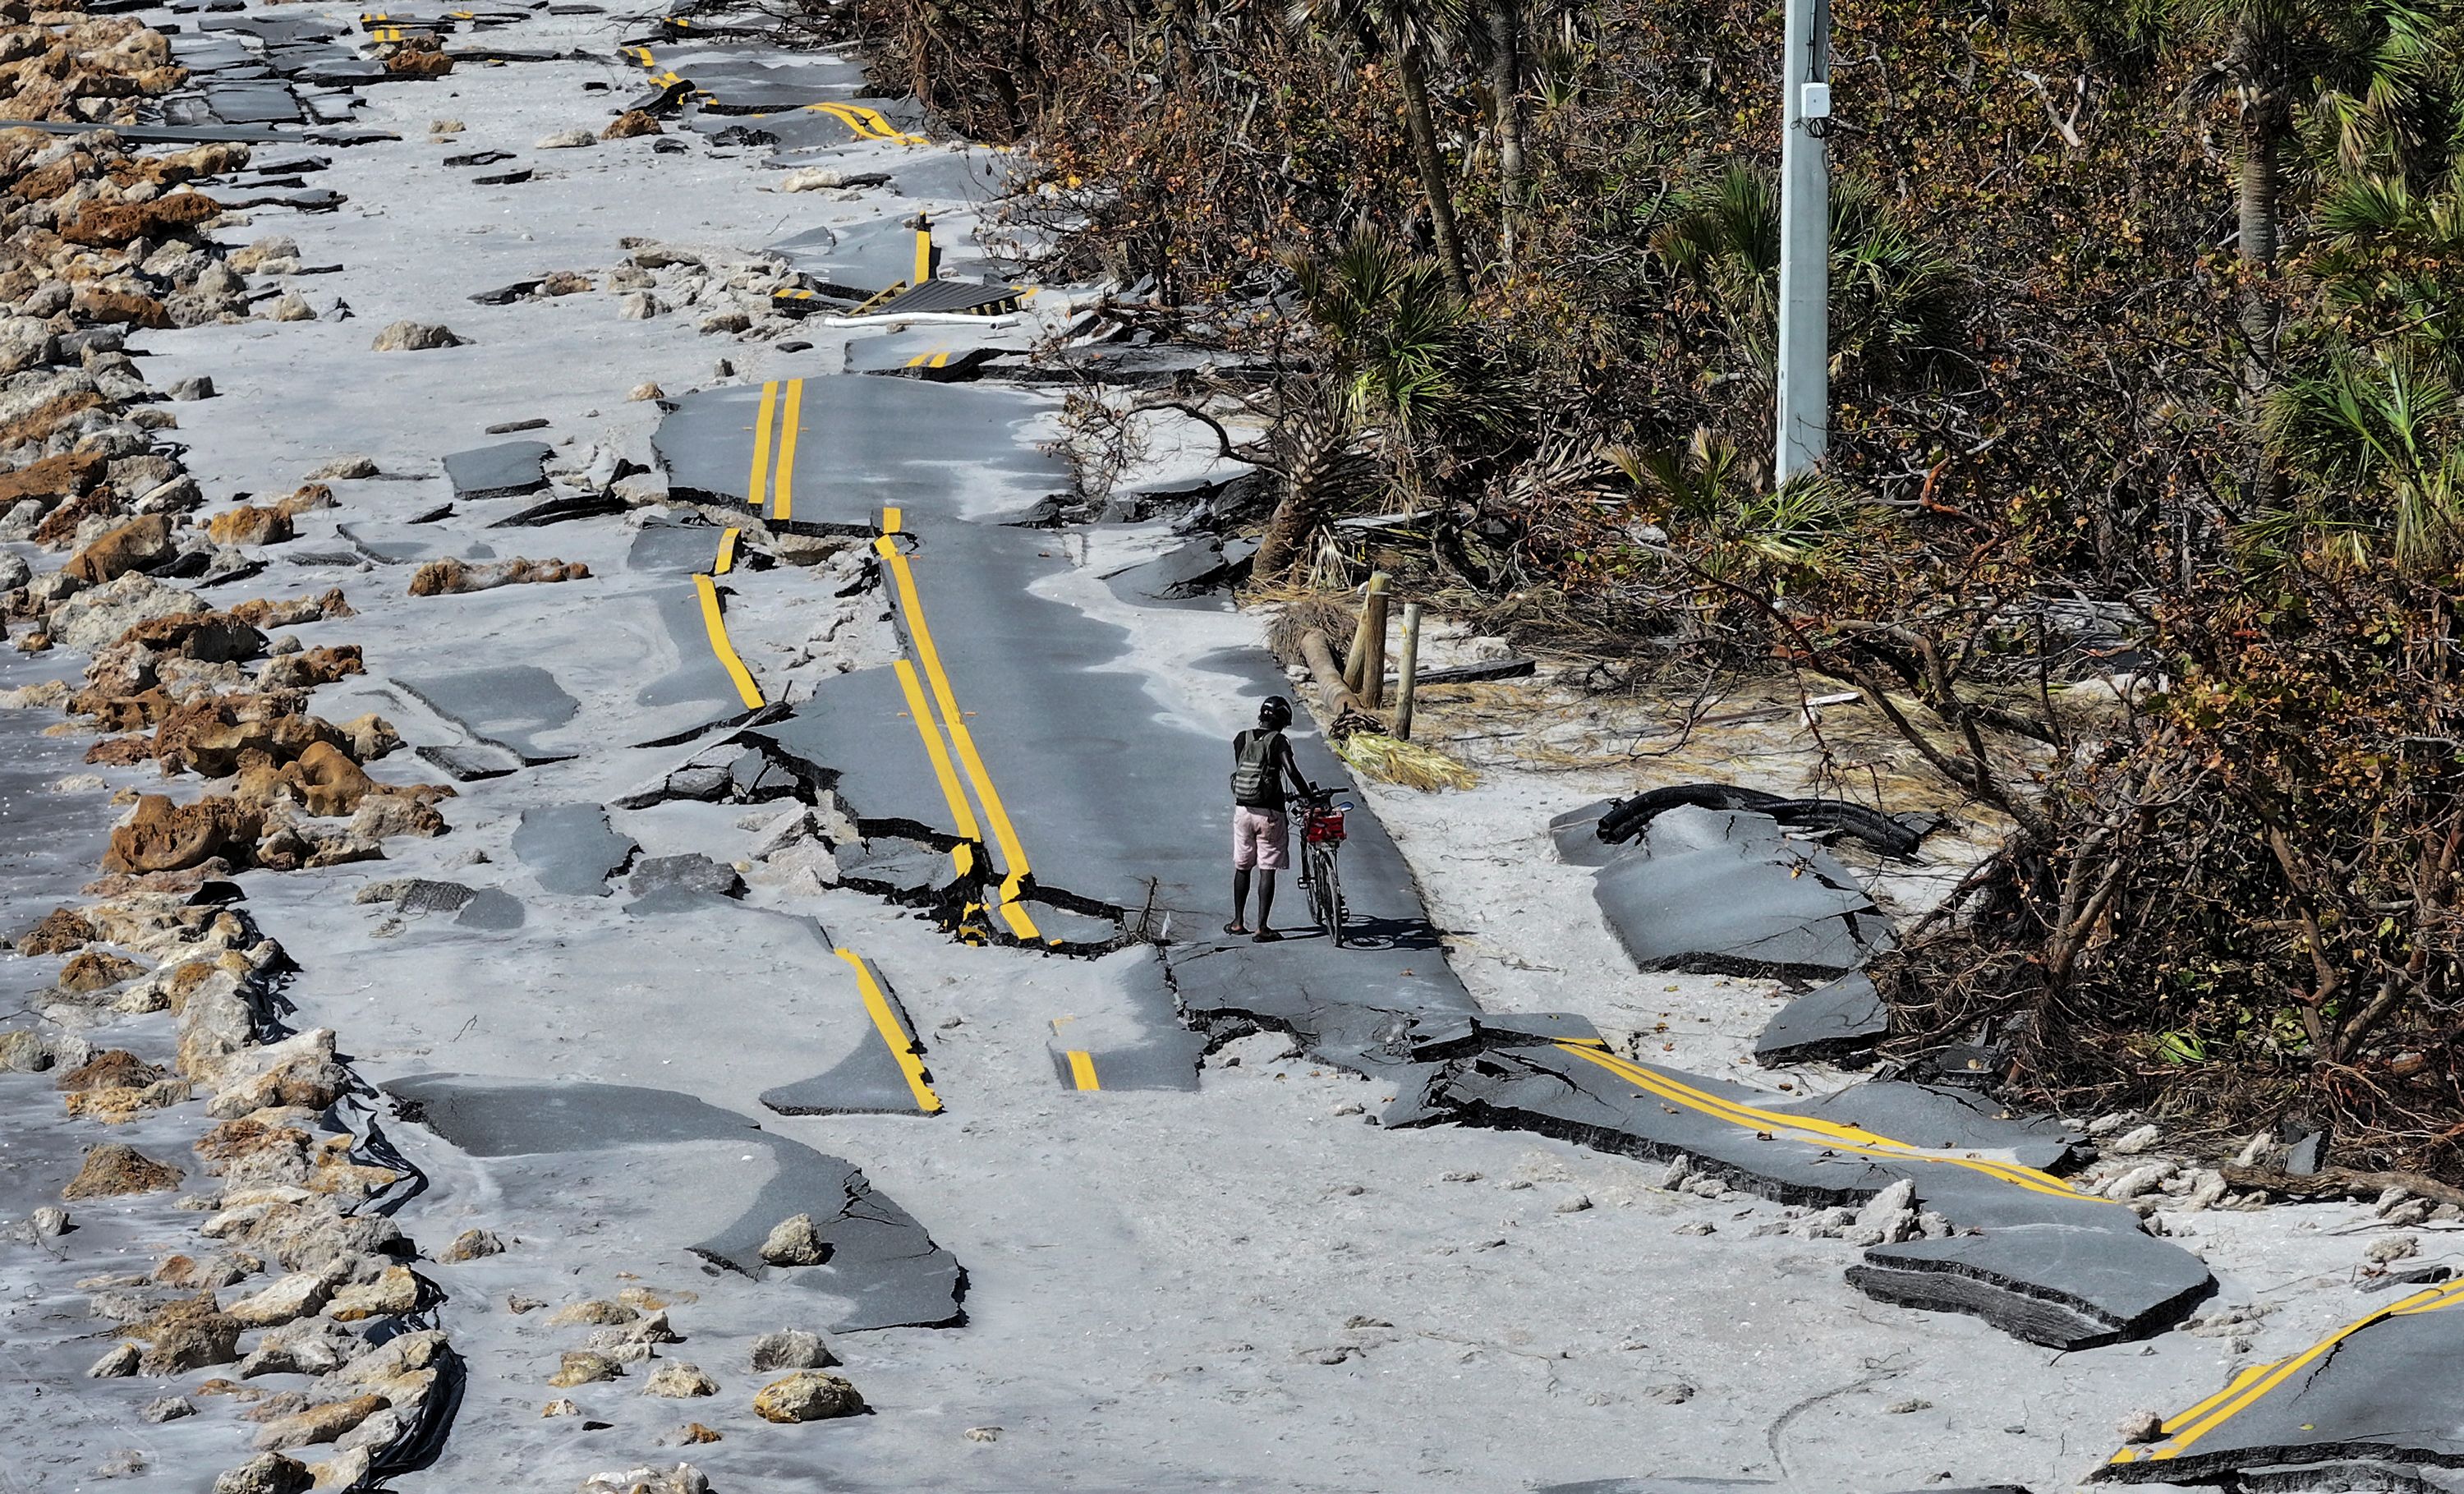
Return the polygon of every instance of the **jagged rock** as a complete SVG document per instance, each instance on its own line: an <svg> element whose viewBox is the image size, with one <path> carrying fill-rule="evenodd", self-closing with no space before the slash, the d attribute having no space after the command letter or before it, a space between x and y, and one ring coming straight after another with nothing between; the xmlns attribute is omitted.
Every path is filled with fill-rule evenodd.
<svg viewBox="0 0 2464 1494"><path fill-rule="evenodd" d="M854 1386L844 1377L815 1370L799 1371L765 1386L755 1395L753 1406L756 1414L774 1423L795 1423L854 1416L865 1411L865 1403Z"/></svg>
<svg viewBox="0 0 2464 1494"><path fill-rule="evenodd" d="M380 469L372 458L359 454L350 454L334 458L306 473L309 480L346 480L377 476Z"/></svg>
<svg viewBox="0 0 2464 1494"><path fill-rule="evenodd" d="M623 1373L621 1365L607 1355L586 1351L569 1351L562 1353L559 1369L547 1383L554 1388L566 1388L616 1378Z"/></svg>
<svg viewBox="0 0 2464 1494"><path fill-rule="evenodd" d="M313 1485L313 1480L304 1464L296 1460L272 1452L266 1452L218 1476L212 1484L212 1494L299 1494Z"/></svg>
<svg viewBox="0 0 2464 1494"><path fill-rule="evenodd" d="M99 586L78 592L56 605L47 623L55 644L89 653L98 653L137 626L160 620L203 614L209 608L191 593L141 573L128 573Z"/></svg>
<svg viewBox="0 0 2464 1494"><path fill-rule="evenodd" d="M49 1044L39 1033L22 1029L13 1029L0 1033L0 1070L18 1072L39 1072L51 1066L55 1059Z"/></svg>
<svg viewBox="0 0 2464 1494"><path fill-rule="evenodd" d="M658 1446L701 1445L719 1442L723 1436L715 1430L696 1421L689 1421L681 1427L655 1439Z"/></svg>
<svg viewBox="0 0 2464 1494"><path fill-rule="evenodd" d="M319 1028L290 1036L278 1042L248 1048L214 1066L213 1081L220 1087L209 1104L209 1114L219 1120L234 1120L258 1110L280 1107L301 1107L315 1111L331 1105L348 1088L351 1076L335 1059L335 1035L332 1029Z"/></svg>
<svg viewBox="0 0 2464 1494"><path fill-rule="evenodd" d="M418 796L400 793L369 793L361 802L349 827L351 835L378 841L399 835L432 837L443 834L448 827L441 814Z"/></svg>
<svg viewBox="0 0 2464 1494"><path fill-rule="evenodd" d="M326 1320L311 1319L291 1324L267 1334L238 1365L237 1375L243 1379L275 1373L323 1375L347 1365L367 1350L366 1342Z"/></svg>
<svg viewBox="0 0 2464 1494"><path fill-rule="evenodd" d="M647 1466L593 1474L579 1485L578 1494L708 1494L708 1480L691 1464L681 1462L664 1470Z"/></svg>
<svg viewBox="0 0 2464 1494"><path fill-rule="evenodd" d="M437 1258L446 1263L459 1263L501 1253L506 1248L502 1240L491 1231L475 1228L463 1231Z"/></svg>
<svg viewBox="0 0 2464 1494"><path fill-rule="evenodd" d="M316 1489L339 1491L357 1488L365 1484L374 1458L374 1446L363 1444L338 1453L333 1458L307 1464ZM389 1417L389 1413L381 1413L362 1423L362 1429Z"/></svg>
<svg viewBox="0 0 2464 1494"><path fill-rule="evenodd" d="M665 303L648 290L626 292L619 300L619 316L626 319L651 319L667 311Z"/></svg>
<svg viewBox="0 0 2464 1494"><path fill-rule="evenodd" d="M758 1373L834 1367L840 1362L825 1340L820 1334L801 1329L785 1329L765 1333L757 1338L751 1352L751 1368Z"/></svg>
<svg viewBox="0 0 2464 1494"><path fill-rule="evenodd" d="M326 1310L328 1316L342 1323L381 1316L398 1316L416 1310L422 1294L420 1279L407 1267L391 1266L383 1271L375 1281L343 1286L336 1292Z"/></svg>
<svg viewBox="0 0 2464 1494"><path fill-rule="evenodd" d="M62 1190L62 1197L71 1200L93 1197L133 1195L176 1188L185 1175L180 1169L146 1156L126 1145L104 1142L88 1150L78 1175Z"/></svg>
<svg viewBox="0 0 2464 1494"><path fill-rule="evenodd" d="M94 925L81 915L64 907L56 908L15 942L19 953L30 956L44 956L72 953L98 937Z"/></svg>
<svg viewBox="0 0 2464 1494"><path fill-rule="evenodd" d="M262 829L262 814L228 796L210 796L188 805L177 805L165 795L143 795L128 822L114 828L102 867L105 871L131 874L187 869L216 858L245 865Z"/></svg>
<svg viewBox="0 0 2464 1494"><path fill-rule="evenodd" d="M475 592L508 584L556 582L588 578L591 574L587 564L552 560L541 561L517 558L500 561L473 563L451 558L428 562L415 571L409 586L409 596L421 597Z"/></svg>
<svg viewBox="0 0 2464 1494"><path fill-rule="evenodd" d="M174 1395L160 1398L146 1404L139 1413L140 1419L149 1424L162 1424L196 1414L194 1405L184 1396Z"/></svg>
<svg viewBox="0 0 2464 1494"><path fill-rule="evenodd" d="M587 147L596 143L598 138L588 129L575 128L552 133L537 140L533 147L537 149L564 149Z"/></svg>
<svg viewBox="0 0 2464 1494"><path fill-rule="evenodd" d="M598 140L607 142L664 133L662 125L656 117L644 110L626 110L599 133Z"/></svg>
<svg viewBox="0 0 2464 1494"><path fill-rule="evenodd" d="M89 1366L86 1372L87 1377L99 1378L125 1377L136 1373L142 1357L140 1350L132 1344L123 1343L117 1345Z"/></svg>
<svg viewBox="0 0 2464 1494"><path fill-rule="evenodd" d="M209 1255L202 1260L184 1254L176 1254L160 1263L150 1275L156 1284L190 1290L219 1288L236 1284L263 1267L263 1263L253 1257L230 1253Z"/></svg>
<svg viewBox="0 0 2464 1494"><path fill-rule="evenodd" d="M216 389L211 379L207 376L195 376L190 378L175 382L167 391L169 398L175 401L187 402L207 400L216 397Z"/></svg>
<svg viewBox="0 0 2464 1494"><path fill-rule="evenodd" d="M751 326L751 318L741 311L729 310L719 312L706 318L699 323L699 331L705 334L732 334L745 332Z"/></svg>
<svg viewBox="0 0 2464 1494"><path fill-rule="evenodd" d="M260 546L282 542L295 537L291 517L278 508L242 504L212 516L206 525L209 536L218 544L236 546Z"/></svg>
<svg viewBox="0 0 2464 1494"><path fill-rule="evenodd" d="M300 259L300 252L297 242L288 236L267 235L253 240L247 246L231 253L225 261L233 270L253 274L271 262Z"/></svg>
<svg viewBox="0 0 2464 1494"><path fill-rule="evenodd" d="M781 1221L772 1229L759 1248L760 1258L769 1264L784 1266L822 1264L827 1258L828 1250L809 1214L799 1214Z"/></svg>
<svg viewBox="0 0 2464 1494"><path fill-rule="evenodd" d="M168 518L157 513L140 517L112 529L79 550L67 563L65 570L89 586L99 585L133 571L150 571L171 558L176 551Z"/></svg>
<svg viewBox="0 0 2464 1494"><path fill-rule="evenodd" d="M316 319L316 313L307 300L297 292L285 292L269 304L263 314L266 319L280 322L298 322ZM431 346L455 345L451 343L433 342L425 345Z"/></svg>
<svg viewBox="0 0 2464 1494"><path fill-rule="evenodd" d="M371 344L375 352L431 350L461 345L465 341L442 324L424 324L405 319L393 322L379 333Z"/></svg>
<svg viewBox="0 0 2464 1494"><path fill-rule="evenodd" d="M165 1306L135 1331L148 1346L140 1362L140 1372L151 1375L169 1375L235 1359L240 1324L217 1310L213 1294L207 1292Z"/></svg>
<svg viewBox="0 0 2464 1494"><path fill-rule="evenodd" d="M385 1400L376 1395L363 1395L346 1399L323 1403L271 1421L256 1435L255 1443L260 1449L280 1450L332 1442L387 1406Z"/></svg>
<svg viewBox="0 0 2464 1494"><path fill-rule="evenodd" d="M607 1326L627 1324L637 1321L641 1315L631 1307L602 1299L593 1299L568 1305L554 1311L546 1321L551 1326L559 1327L579 1326Z"/></svg>
<svg viewBox="0 0 2464 1494"><path fill-rule="evenodd" d="M278 1327L319 1312L333 1296L333 1286L321 1273L300 1272L281 1277L270 1285L227 1306L223 1311L247 1329Z"/></svg>
<svg viewBox="0 0 2464 1494"><path fill-rule="evenodd" d="M719 1389L717 1383L693 1364L682 1362L674 1362L663 1366L649 1376L644 1387L644 1395L671 1398L693 1398L716 1395Z"/></svg>
<svg viewBox="0 0 2464 1494"><path fill-rule="evenodd" d="M146 968L138 962L101 950L87 949L73 956L64 966L56 983L60 990L76 993L91 993L100 991L144 974Z"/></svg>
<svg viewBox="0 0 2464 1494"><path fill-rule="evenodd" d="M661 400L666 397L662 388L656 383L645 383L634 386L627 398L633 402Z"/></svg>

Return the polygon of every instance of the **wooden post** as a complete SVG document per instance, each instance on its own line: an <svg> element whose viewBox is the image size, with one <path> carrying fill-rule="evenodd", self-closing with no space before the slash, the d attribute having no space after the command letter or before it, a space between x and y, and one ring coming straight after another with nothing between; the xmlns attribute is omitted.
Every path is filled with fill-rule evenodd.
<svg viewBox="0 0 2464 1494"><path fill-rule="evenodd" d="M1390 597L1387 575L1378 572L1371 580L1362 621L1365 642L1358 692L1368 708L1374 712L1382 705Z"/></svg>
<svg viewBox="0 0 2464 1494"><path fill-rule="evenodd" d="M1395 717L1394 735L1400 740L1410 741L1414 715L1414 698L1417 676L1417 654L1421 607L1419 603L1407 603L1404 611L1402 647L1399 664L1398 695Z"/></svg>
<svg viewBox="0 0 2464 1494"><path fill-rule="evenodd" d="M1365 668L1371 636L1371 622L1373 611L1382 621L1382 602L1378 601L1390 582L1385 572L1373 573L1367 584L1363 610L1355 626L1355 630L1346 654L1343 678L1345 687L1365 702L1369 699Z"/></svg>

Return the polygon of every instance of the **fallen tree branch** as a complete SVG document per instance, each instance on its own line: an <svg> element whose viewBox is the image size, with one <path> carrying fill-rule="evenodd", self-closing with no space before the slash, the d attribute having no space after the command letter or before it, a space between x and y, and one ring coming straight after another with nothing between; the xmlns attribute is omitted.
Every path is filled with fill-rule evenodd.
<svg viewBox="0 0 2464 1494"><path fill-rule="evenodd" d="M2227 1164L2217 1170L2231 1185L2296 1198L2326 1197L2375 1198L2392 1187L2432 1201L2464 1207L2464 1190L2411 1171L2366 1171L2324 1166L2314 1175L2290 1175L2277 1170Z"/></svg>

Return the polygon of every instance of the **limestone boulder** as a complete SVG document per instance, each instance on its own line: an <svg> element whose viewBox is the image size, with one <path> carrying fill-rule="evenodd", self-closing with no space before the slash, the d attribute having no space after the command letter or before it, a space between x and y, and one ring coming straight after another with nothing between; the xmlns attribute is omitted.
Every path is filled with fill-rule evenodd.
<svg viewBox="0 0 2464 1494"><path fill-rule="evenodd" d="M866 1405L853 1384L842 1376L814 1369L792 1373L764 1386L755 1396L752 1409L764 1419L777 1423L795 1423L862 1415Z"/></svg>

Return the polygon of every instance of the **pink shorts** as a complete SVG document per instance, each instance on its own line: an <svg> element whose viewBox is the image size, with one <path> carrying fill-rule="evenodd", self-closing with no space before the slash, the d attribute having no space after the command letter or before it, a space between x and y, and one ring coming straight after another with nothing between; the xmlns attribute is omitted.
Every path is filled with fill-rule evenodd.
<svg viewBox="0 0 2464 1494"><path fill-rule="evenodd" d="M1288 822L1286 813L1235 805L1233 819L1233 866L1237 869L1281 870L1288 865Z"/></svg>

